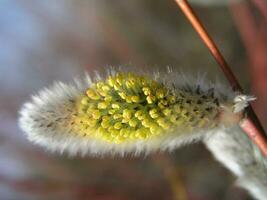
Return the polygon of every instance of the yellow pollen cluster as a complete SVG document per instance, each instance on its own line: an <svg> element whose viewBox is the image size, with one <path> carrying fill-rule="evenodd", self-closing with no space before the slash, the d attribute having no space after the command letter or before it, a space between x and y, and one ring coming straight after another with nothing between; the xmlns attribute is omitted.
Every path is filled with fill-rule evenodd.
<svg viewBox="0 0 267 200"><path fill-rule="evenodd" d="M157 137L172 132L175 128L183 130L190 130L194 128L202 128L208 126L214 126L214 119L218 113L218 106L215 101L214 97L197 94L193 94L187 91L181 90L170 90L161 83L147 77L138 75L131 73L118 73L113 76L109 76L106 80L99 81L93 84L87 89L85 94L77 104L78 111L75 122L75 127L79 134L85 137L91 137L101 139L113 143L129 142L139 140L145 140L153 137Z"/></svg>

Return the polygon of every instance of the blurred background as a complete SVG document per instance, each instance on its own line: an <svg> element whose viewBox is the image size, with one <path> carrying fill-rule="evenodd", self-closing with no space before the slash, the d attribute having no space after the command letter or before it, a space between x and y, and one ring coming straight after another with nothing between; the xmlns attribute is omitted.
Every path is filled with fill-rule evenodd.
<svg viewBox="0 0 267 200"><path fill-rule="evenodd" d="M251 200L246 192L235 187L233 176L212 158L210 154L201 143L181 148L170 154L157 154L140 158L127 157L123 158L70 158L64 155L52 154L28 142L17 124L18 112L22 104L40 89L52 84L55 80L69 81L87 71L92 71L112 66L131 66L135 70L144 66L152 69L170 67L196 73L206 73L211 80L218 78L227 84L222 73L206 48L202 43L173 0L90 0L86 1L80 0L36 1L32 0L0 0L0 200L78 200L82 199L97 200L145 200L149 199L162 200ZM267 110L265 103L267 99L267 30L267 4L265 0L232 1L222 0L192 0L192 5L221 50L246 92L259 98L254 103L255 110L266 128Z"/></svg>

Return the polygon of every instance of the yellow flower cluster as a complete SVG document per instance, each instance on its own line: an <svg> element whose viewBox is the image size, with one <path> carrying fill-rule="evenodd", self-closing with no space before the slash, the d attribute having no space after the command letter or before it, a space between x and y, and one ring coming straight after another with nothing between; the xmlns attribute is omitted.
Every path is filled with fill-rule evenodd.
<svg viewBox="0 0 267 200"><path fill-rule="evenodd" d="M170 132L175 128L186 130L195 128L201 128L211 124L218 112L218 106L215 102L213 97L196 94L191 94L190 92L181 90L170 90L161 83L147 77L138 75L131 73L117 73L116 75L110 76L105 80L99 81L94 83L87 89L86 93L77 104L78 114L76 118L76 128L81 135L85 136L98 138L113 143L118 143L127 142L135 140L143 140L158 136Z"/></svg>

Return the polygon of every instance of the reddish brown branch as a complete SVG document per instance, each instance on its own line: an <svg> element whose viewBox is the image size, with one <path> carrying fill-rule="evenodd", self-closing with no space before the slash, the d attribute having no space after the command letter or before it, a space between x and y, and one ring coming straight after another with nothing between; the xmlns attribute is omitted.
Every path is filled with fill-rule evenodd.
<svg viewBox="0 0 267 200"><path fill-rule="evenodd" d="M263 0L252 0L252 4L253 2L254 4L258 9L260 11L264 18L266 23L267 23L267 1Z"/></svg>
<svg viewBox="0 0 267 200"><path fill-rule="evenodd" d="M190 22L195 30L199 35L202 40L209 50L216 61L219 65L232 87L234 91L242 93L242 89L240 85L235 76L222 55L217 47L215 43L209 35L202 24L199 19L194 12L187 0L175 0L178 5L184 14ZM262 152L267 159L267 138L261 125L250 105L248 111L248 112L248 117L241 123L241 127L256 145L260 148Z"/></svg>
<svg viewBox="0 0 267 200"><path fill-rule="evenodd" d="M267 152L267 147L265 142L265 138L262 135L258 128L254 125L252 121L248 119L244 119L240 124L240 126L255 143L257 146L261 147L262 152Z"/></svg>

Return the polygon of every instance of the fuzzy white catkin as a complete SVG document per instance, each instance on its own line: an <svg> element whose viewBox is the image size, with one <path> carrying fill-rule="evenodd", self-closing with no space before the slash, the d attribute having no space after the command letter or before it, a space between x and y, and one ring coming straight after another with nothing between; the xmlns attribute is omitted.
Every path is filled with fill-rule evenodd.
<svg viewBox="0 0 267 200"><path fill-rule="evenodd" d="M205 136L213 133L217 129L198 129L189 134L180 130L166 134L160 137L156 137L148 140L138 141L134 143L127 143L119 145L91 138L82 138L74 132L73 128L70 122L71 115L75 112L75 103L85 91L92 83L92 81L97 81L101 80L109 74L115 74L116 70L111 70L103 76L97 73L92 76L87 75L86 78L76 79L75 83L67 84L60 82L55 83L52 87L41 90L38 94L33 96L31 102L25 103L20 112L19 125L26 134L27 138L34 143L43 146L49 150L63 153L66 152L70 155L75 155L79 154L83 156L88 155L94 156L113 155L117 155L134 154L132 155L146 154L157 151L171 151L182 145L202 140ZM213 87L215 91L215 96L225 101L233 101L234 93L225 91L231 91L224 88L219 84L206 83L203 77L193 78L181 73L169 71L165 73L154 72L153 75L154 79L172 87L195 90L198 86L205 95ZM151 74L148 71L141 74Z"/></svg>
<svg viewBox="0 0 267 200"><path fill-rule="evenodd" d="M71 117L75 111L75 104L80 97L84 93L87 88L91 86L92 82L101 80L108 75L113 75L117 73L117 70L112 69L103 75L99 73L95 73L92 78L88 75L84 78L80 79L76 79L75 83L69 84L58 82L49 88L41 90L38 94L33 96L31 102L25 103L20 112L19 124L29 140L46 148L51 151L65 152L71 155L75 155L79 154L83 156L88 155L94 156L113 155L122 155L129 154L138 155L142 153L146 155L151 152L160 151L171 151L182 145L202 140L206 136L223 127L219 126L214 129L197 129L191 133L184 132L181 130L176 130L162 136L153 138L148 140L138 141L134 143L127 143L118 145L113 143L107 143L103 141L92 138L87 138L81 137L75 133L71 124ZM168 72L163 73L155 72L153 76L154 80L158 81L170 87L180 88L184 88L195 91L198 87L203 93L207 93L212 88L214 88L214 96L223 101L233 101L235 94L225 87L218 83L214 84L205 81L204 76L192 77L182 73L174 72L168 69ZM151 72L141 72L144 74L151 75ZM119 71L129 71L124 69Z"/></svg>
<svg viewBox="0 0 267 200"><path fill-rule="evenodd" d="M80 138L74 131L71 123L71 117L75 111L76 102L85 91L96 80L101 80L103 76L97 73L92 76L87 75L84 79L77 79L75 83L69 84L58 82L49 88L41 90L38 94L33 96L30 102L24 104L20 112L19 124L29 140L36 144L43 146L48 150L62 153L65 152L72 156L79 154L83 156L88 155L92 156L115 155L123 156L127 154L137 155L142 154L146 155L152 152L166 150L171 151L183 145L198 141L204 141L209 150L214 154L215 158L223 164L238 177L238 185L248 190L254 196L258 199L262 200L266 199L267 195L266 191L267 185L267 173L266 160L252 144L251 142L238 126L236 122L229 127L225 126L225 124L219 125L216 128L208 129L195 130L191 133L184 133L180 130L176 130L172 133L166 134L164 136L132 143L118 144L109 143L92 138ZM203 76L195 78L182 73L174 72L168 69L167 72L162 73L156 72L153 76L154 80L175 88L182 88L193 91L198 89L205 94L212 88L214 89L214 94L220 103L231 103L233 106L233 112L242 112L249 102L255 98L236 94L218 82L214 84L206 81ZM116 73L116 70L110 70L107 75ZM143 72L142 74L152 74Z"/></svg>
<svg viewBox="0 0 267 200"><path fill-rule="evenodd" d="M209 150L213 153L214 157L225 166L233 173L237 176L237 184L242 187L249 191L256 199L261 200L267 200L267 161L261 153L259 149L253 144L248 137L242 130L239 126L232 127L234 128L219 131L215 134L207 138L204 142Z"/></svg>

